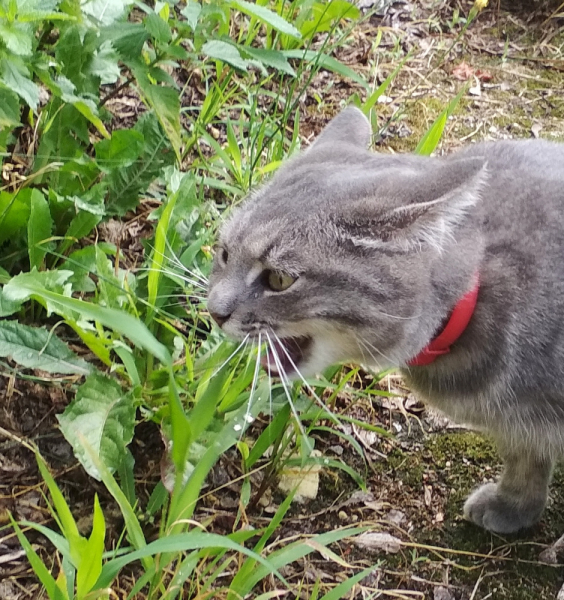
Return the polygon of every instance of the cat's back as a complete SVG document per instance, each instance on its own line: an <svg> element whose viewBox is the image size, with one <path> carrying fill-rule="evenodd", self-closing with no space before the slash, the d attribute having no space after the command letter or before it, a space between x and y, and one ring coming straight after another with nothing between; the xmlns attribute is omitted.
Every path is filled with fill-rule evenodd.
<svg viewBox="0 0 564 600"><path fill-rule="evenodd" d="M503 178L504 181L509 177L518 184L529 181L564 182L564 142L555 142L538 139L530 140L506 140L491 142L484 142L469 146L453 154L453 157L474 156L484 157L490 174L490 184L495 185L496 179Z"/></svg>
<svg viewBox="0 0 564 600"><path fill-rule="evenodd" d="M485 157L488 176L482 192L483 231L490 236L490 243L498 244L506 240L515 246L529 245L530 250L538 252L539 257L556 251L560 256L564 255L564 244L561 239L564 231L564 143L536 140L508 140L481 143L469 146L451 157ZM546 248L530 247L531 242L536 242ZM554 244L552 238L558 238L559 244Z"/></svg>

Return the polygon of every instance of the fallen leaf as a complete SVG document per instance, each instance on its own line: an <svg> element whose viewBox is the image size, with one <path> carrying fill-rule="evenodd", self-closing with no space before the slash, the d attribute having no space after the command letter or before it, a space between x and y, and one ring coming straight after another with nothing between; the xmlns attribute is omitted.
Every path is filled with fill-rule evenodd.
<svg viewBox="0 0 564 600"><path fill-rule="evenodd" d="M466 81L471 78L474 74L474 70L467 62L463 61L453 68L452 72L452 76L456 79L462 81Z"/></svg>
<svg viewBox="0 0 564 600"><path fill-rule="evenodd" d="M386 517L386 520L399 526L400 525L405 521L406 517L405 513L401 511L395 509L391 509L393 510L390 510Z"/></svg>
<svg viewBox="0 0 564 600"><path fill-rule="evenodd" d="M492 81L493 77L492 73L486 70L480 69L475 70L475 75L480 81L484 82L488 82Z"/></svg>
<svg viewBox="0 0 564 600"><path fill-rule="evenodd" d="M432 487L427 485L425 486L424 487L424 498L425 506L429 508L431 506L432 496Z"/></svg>
<svg viewBox="0 0 564 600"><path fill-rule="evenodd" d="M401 548L401 540L385 532L366 532L354 538L353 541L357 546L374 550L382 550L387 553L398 553Z"/></svg>
<svg viewBox="0 0 564 600"><path fill-rule="evenodd" d="M279 489L286 493L296 489L293 500L298 503L302 503L309 499L313 499L317 497L319 486L319 474L321 470L321 466L317 464L303 466L297 466L285 467L281 473L278 485ZM321 452L313 451L312 456L321 456Z"/></svg>

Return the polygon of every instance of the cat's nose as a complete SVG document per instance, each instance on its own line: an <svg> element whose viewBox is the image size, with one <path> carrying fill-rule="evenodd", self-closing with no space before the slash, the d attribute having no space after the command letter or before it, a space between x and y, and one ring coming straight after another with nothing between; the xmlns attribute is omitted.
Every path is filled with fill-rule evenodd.
<svg viewBox="0 0 564 600"><path fill-rule="evenodd" d="M220 327L229 319L232 313L224 314L214 311L209 311L211 317L213 318Z"/></svg>

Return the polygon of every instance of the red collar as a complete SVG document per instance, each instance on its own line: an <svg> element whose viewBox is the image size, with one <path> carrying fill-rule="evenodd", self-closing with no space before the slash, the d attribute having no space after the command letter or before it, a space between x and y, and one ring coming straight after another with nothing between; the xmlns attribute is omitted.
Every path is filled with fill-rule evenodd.
<svg viewBox="0 0 564 600"><path fill-rule="evenodd" d="M442 331L422 350L413 358L407 362L408 366L425 366L431 364L439 356L448 353L452 344L456 342L465 330L473 314L477 300L479 288L479 276L476 272L472 289L465 294L457 303L451 313Z"/></svg>

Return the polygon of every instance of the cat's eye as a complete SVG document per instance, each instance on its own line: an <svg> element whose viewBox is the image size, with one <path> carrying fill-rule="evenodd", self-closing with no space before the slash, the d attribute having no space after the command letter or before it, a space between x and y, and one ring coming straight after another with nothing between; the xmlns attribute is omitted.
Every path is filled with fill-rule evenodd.
<svg viewBox="0 0 564 600"><path fill-rule="evenodd" d="M285 273L278 271L269 270L265 271L265 278L268 288L272 291L279 292L283 291L287 289L295 282L297 278Z"/></svg>

